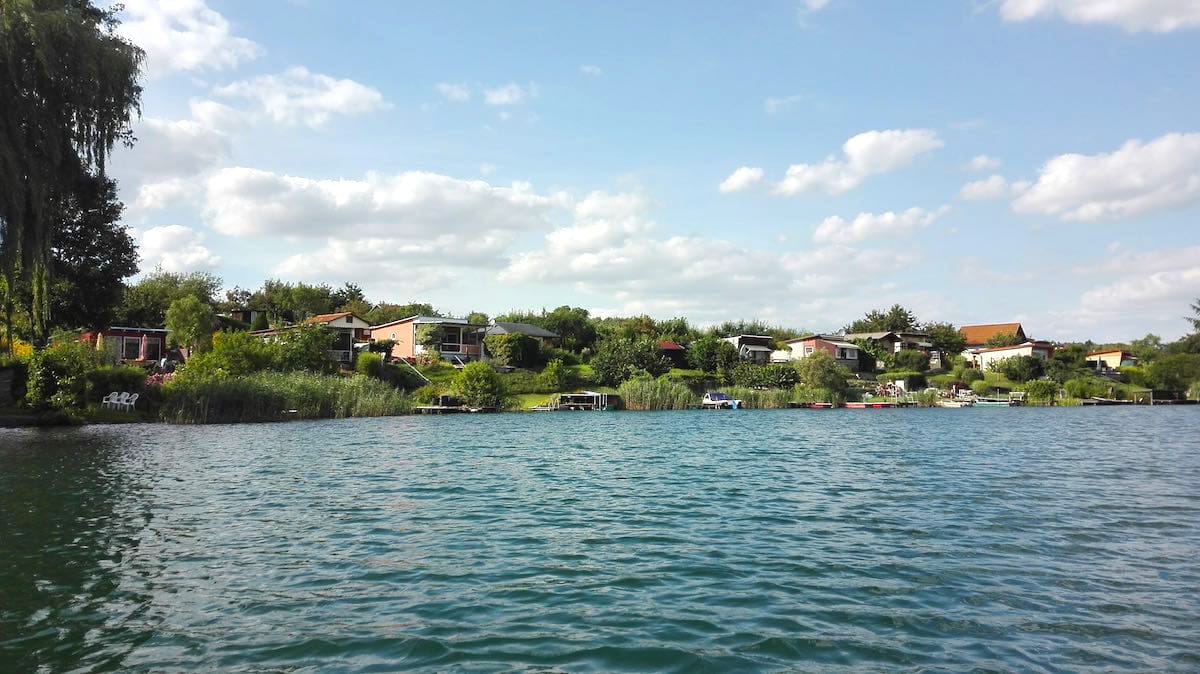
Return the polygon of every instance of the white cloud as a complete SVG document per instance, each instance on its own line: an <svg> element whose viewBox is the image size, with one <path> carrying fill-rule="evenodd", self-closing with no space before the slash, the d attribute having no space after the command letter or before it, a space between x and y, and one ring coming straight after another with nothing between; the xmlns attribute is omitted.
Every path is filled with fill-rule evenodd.
<svg viewBox="0 0 1200 674"><path fill-rule="evenodd" d="M121 0L124 6L123 19L117 32L146 50L146 69L151 77L158 77L177 71L229 70L262 54L262 48L251 40L233 35L228 21L219 13L209 8L203 0Z"/></svg>
<svg viewBox="0 0 1200 674"><path fill-rule="evenodd" d="M767 97L764 102L764 109L767 114L775 114L798 103L804 99L803 94L795 94L781 97Z"/></svg>
<svg viewBox="0 0 1200 674"><path fill-rule="evenodd" d="M1200 3L1193 0L1002 0L1000 7L1001 16L1007 21L1025 21L1033 19L1059 16L1070 22L1080 24L1104 24L1117 26L1129 32L1149 31L1163 33L1200 26Z"/></svg>
<svg viewBox="0 0 1200 674"><path fill-rule="evenodd" d="M587 64L580 66L581 74L592 77L597 77L603 74L602 68L596 65Z"/></svg>
<svg viewBox="0 0 1200 674"><path fill-rule="evenodd" d="M497 187L480 180L462 180L427 172L407 172L396 175L368 174L363 180L316 180L239 167L222 169L208 180L206 214L215 230L232 236L277 235L296 237L318 237L334 235L352 239L375 237L402 238L426 238L449 234L498 230L515 231L544 226L549 212L566 204L565 195L537 195L527 183L515 183L510 187Z"/></svg>
<svg viewBox="0 0 1200 674"><path fill-rule="evenodd" d="M537 92L536 85L531 84L528 88L513 83L483 91L485 100L488 105L499 106L517 105L522 103L529 98L535 97Z"/></svg>
<svg viewBox="0 0 1200 674"><path fill-rule="evenodd" d="M851 221L847 221L839 216L832 216L821 222L814 232L813 238L814 242L845 244L858 242L871 238L887 238L907 234L927 226L949 210L945 206L931 212L916 206L900 213L888 212L877 214L864 212L859 214Z"/></svg>
<svg viewBox="0 0 1200 674"><path fill-rule="evenodd" d="M468 102L471 98L471 91L468 85L464 84L444 83L445 82L436 84L435 88L439 94L448 101L458 103Z"/></svg>
<svg viewBox="0 0 1200 674"><path fill-rule="evenodd" d="M215 88L214 93L220 96L246 99L257 105L258 111L276 123L290 125L303 124L312 127L322 127L333 115L350 115L368 113L385 107L382 94L376 89L348 79L338 79L322 74L312 73L302 66L295 66L278 75L265 75Z"/></svg>
<svg viewBox="0 0 1200 674"><path fill-rule="evenodd" d="M1155 272L1200 268L1200 246L1141 252L1121 251L1120 247L1111 244L1106 248L1111 252L1117 253L1113 257L1096 264L1075 266L1074 272L1078 274L1098 274L1108 276L1126 274L1137 275Z"/></svg>
<svg viewBox="0 0 1200 674"><path fill-rule="evenodd" d="M910 164L919 156L942 147L943 143L933 131L923 129L868 131L852 137L842 145L843 158L831 156L819 164L795 164L789 167L785 179L776 186L776 193L789 196L819 190L834 195L843 193L859 186L868 177L900 169Z"/></svg>
<svg viewBox="0 0 1200 674"><path fill-rule="evenodd" d="M1067 221L1094 221L1132 217L1159 210L1182 207L1200 199L1200 133L1171 133L1146 143L1136 140L1129 140L1114 152L1092 155L1066 154L1051 158L1041 169L1038 180L1013 201L1013 210L1022 213L1052 215Z"/></svg>
<svg viewBox="0 0 1200 674"><path fill-rule="evenodd" d="M1006 197L1009 193L1009 182L1001 175L992 175L987 178L967 183L960 190L959 197L964 200L973 201L994 200Z"/></svg>
<svg viewBox="0 0 1200 674"><path fill-rule="evenodd" d="M728 193L742 191L760 182L764 176L763 168L743 166L737 169L719 184L719 191L723 193Z"/></svg>
<svg viewBox="0 0 1200 674"><path fill-rule="evenodd" d="M138 244L141 257L141 266L143 270L159 267L168 272L183 272L212 269L220 262L220 258L212 254L203 244L203 235L187 227L180 225L168 225L151 228L141 232L138 238Z"/></svg>
<svg viewBox="0 0 1200 674"><path fill-rule="evenodd" d="M985 154L981 154L974 157L968 162L966 167L969 171L978 172L993 171L997 169L1002 165L999 159L991 157Z"/></svg>

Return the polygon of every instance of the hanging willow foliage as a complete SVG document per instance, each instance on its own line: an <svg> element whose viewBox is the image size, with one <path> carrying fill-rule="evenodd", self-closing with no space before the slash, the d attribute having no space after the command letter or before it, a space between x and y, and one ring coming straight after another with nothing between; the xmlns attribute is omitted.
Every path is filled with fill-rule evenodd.
<svg viewBox="0 0 1200 674"><path fill-rule="evenodd" d="M116 8L99 9L89 0L0 0L0 121L0 265L9 289L18 274L29 280L33 298L31 313L35 340L44 342L49 308L49 263L54 221L61 195L68 191L82 171L94 170L103 175L106 159L117 141L129 145L134 141L130 122L140 111L141 88L139 81L144 55L141 49L115 34ZM5 297L7 320L11 331L11 298Z"/></svg>

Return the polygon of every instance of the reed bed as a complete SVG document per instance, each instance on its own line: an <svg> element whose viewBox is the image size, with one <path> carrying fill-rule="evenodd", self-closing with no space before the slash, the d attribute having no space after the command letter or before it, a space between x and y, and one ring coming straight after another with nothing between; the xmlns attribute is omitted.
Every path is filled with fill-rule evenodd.
<svg viewBox="0 0 1200 674"><path fill-rule="evenodd" d="M845 403L849 397L847 394L852 392L843 393L823 388L797 385L791 393L792 401L799 403L831 403L837 406ZM854 399L859 399L856 393Z"/></svg>
<svg viewBox="0 0 1200 674"><path fill-rule="evenodd" d="M651 379L639 378L626 381L618 387L617 392L623 402L626 409L638 411L669 410L689 409L698 406L698 398L686 385L664 379Z"/></svg>
<svg viewBox="0 0 1200 674"><path fill-rule="evenodd" d="M781 409L789 407L793 397L791 389L753 389L745 387L728 387L720 390L731 397L742 401L742 409Z"/></svg>
<svg viewBox="0 0 1200 674"><path fill-rule="evenodd" d="M161 416L165 422L185 424L262 422L283 420L386 416L405 414L411 411L411 403L407 396L387 383L361 375L342 377L303 372L262 372L244 376L177 381L166 387Z"/></svg>

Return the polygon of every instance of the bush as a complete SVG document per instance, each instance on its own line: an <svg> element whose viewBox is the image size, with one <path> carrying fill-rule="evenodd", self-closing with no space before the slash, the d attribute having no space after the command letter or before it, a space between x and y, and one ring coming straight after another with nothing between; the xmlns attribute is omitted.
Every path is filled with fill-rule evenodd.
<svg viewBox="0 0 1200 674"><path fill-rule="evenodd" d="M697 404L697 396L686 385L663 378L655 379L647 377L637 377L626 381L619 386L617 391L626 409L640 411L691 409Z"/></svg>
<svg viewBox="0 0 1200 674"><path fill-rule="evenodd" d="M733 370L739 362L737 349L730 343L712 335L707 335L695 340L688 346L687 355L689 365L693 368L708 373L714 373Z"/></svg>
<svg viewBox="0 0 1200 674"><path fill-rule="evenodd" d="M926 389L916 393L913 396L916 402L919 407L928 408L935 407L940 399L939 393L935 390Z"/></svg>
<svg viewBox="0 0 1200 674"><path fill-rule="evenodd" d="M1014 356L990 363L989 369L1002 374L1008 379L1014 382L1025 382L1038 378L1044 374L1044 362L1040 359L1033 356Z"/></svg>
<svg viewBox="0 0 1200 674"><path fill-rule="evenodd" d="M573 372L566 366L562 360L556 359L549 363L539 376L539 382L544 390L548 392L560 392L569 390L573 384Z"/></svg>
<svg viewBox="0 0 1200 674"><path fill-rule="evenodd" d="M386 383L364 376L344 377L304 372L262 372L238 377L176 379L164 387L165 398L161 412L163 420L172 423L228 423L273 421L293 419L337 418L398 415L410 412L411 405L407 397Z"/></svg>
<svg viewBox="0 0 1200 674"><path fill-rule="evenodd" d="M1186 391L1193 385L1200 381L1200 354L1192 354L1183 353L1163 356L1157 359L1146 368L1146 380L1148 384L1157 389L1181 392Z"/></svg>
<svg viewBox="0 0 1200 674"><path fill-rule="evenodd" d="M913 349L903 349L895 354L893 358L892 365L896 370L924 372L929 369L930 359L928 355L920 351Z"/></svg>
<svg viewBox="0 0 1200 674"><path fill-rule="evenodd" d="M671 369L670 361L659 351L657 343L648 339L634 340L614 338L601 342L597 352L590 363L600 383L607 385L614 386L626 381L639 371L643 371L654 377L664 374Z"/></svg>
<svg viewBox="0 0 1200 674"><path fill-rule="evenodd" d="M799 360L796 365L800 380L807 387L818 389L823 389L832 393L844 394L847 388L847 379L850 373L826 353L818 351Z"/></svg>
<svg viewBox="0 0 1200 674"><path fill-rule="evenodd" d="M905 381L905 390L910 391L925 387L927 382L924 373L916 371L893 371L882 373L877 376L877 380L881 382L890 382L900 380Z"/></svg>
<svg viewBox="0 0 1200 674"><path fill-rule="evenodd" d="M452 393L470 407L488 408L499 408L503 407L508 394L504 379L488 364L481 362L472 362L465 366L459 373L452 386Z"/></svg>
<svg viewBox="0 0 1200 674"><path fill-rule="evenodd" d="M533 368L541 363L540 345L537 339L518 333L489 335L484 338L484 343L490 357L499 365L518 368Z"/></svg>
<svg viewBox="0 0 1200 674"><path fill-rule="evenodd" d="M1063 386L1064 389L1069 396L1073 398L1083 399L1094 397L1105 397L1108 391L1109 384L1093 377L1078 378L1067 381Z"/></svg>
<svg viewBox="0 0 1200 674"><path fill-rule="evenodd" d="M758 388L791 389L799 382L799 374L794 367L783 365L757 365L744 363L735 367L732 372L733 383L740 387Z"/></svg>
<svg viewBox="0 0 1200 674"><path fill-rule="evenodd" d="M990 396L996 394L997 392L1004 393L1011 391L1011 386L999 381L977 380L970 385L973 392L980 396Z"/></svg>
<svg viewBox="0 0 1200 674"><path fill-rule="evenodd" d="M1023 389L1026 393L1029 400L1036 402L1053 402L1057 395L1059 390L1059 386L1057 382L1050 380L1036 380L1026 383Z"/></svg>
<svg viewBox="0 0 1200 674"><path fill-rule="evenodd" d="M412 393L412 400L416 403L422 405L431 405L436 404L444 393L444 389L438 385L432 384L428 384L418 388Z"/></svg>
<svg viewBox="0 0 1200 674"><path fill-rule="evenodd" d="M72 340L55 343L44 349L34 351L29 359L26 386L26 401L29 406L38 410L56 409L63 410L71 408L82 409L86 406L89 392L89 374L100 366L100 354L82 342Z"/></svg>
<svg viewBox="0 0 1200 674"><path fill-rule="evenodd" d="M355 371L359 374L377 379L384 379L384 367L383 358L379 353L359 353L356 359L355 366Z"/></svg>
<svg viewBox="0 0 1200 674"><path fill-rule="evenodd" d="M969 385L977 381L981 381L985 379L984 373L975 368L966 368L961 376L959 380Z"/></svg>
<svg viewBox="0 0 1200 674"><path fill-rule="evenodd" d="M673 369L660 377L666 380L682 384L686 386L696 394L701 395L706 390L714 387L718 385L714 378L714 375L698 370Z"/></svg>
<svg viewBox="0 0 1200 674"><path fill-rule="evenodd" d="M555 360L561 360L565 366L578 366L581 362L579 357L576 353L560 348L549 346L543 346L541 349L541 358L548 362Z"/></svg>
<svg viewBox="0 0 1200 674"><path fill-rule="evenodd" d="M147 375L145 370L136 367L122 366L102 366L88 373L87 377L89 382L92 400L97 400L112 392L136 392L140 393L145 389Z"/></svg>
<svg viewBox="0 0 1200 674"><path fill-rule="evenodd" d="M816 402L831 403L835 405L840 405L850 398L849 391L841 392L834 391L817 387L812 387L804 385L797 385L792 392L792 401L799 403L812 403Z"/></svg>

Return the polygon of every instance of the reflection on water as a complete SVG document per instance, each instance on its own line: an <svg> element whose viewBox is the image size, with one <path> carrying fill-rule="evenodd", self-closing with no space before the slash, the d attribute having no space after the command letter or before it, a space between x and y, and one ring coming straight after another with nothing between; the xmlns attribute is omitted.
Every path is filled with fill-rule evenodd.
<svg viewBox="0 0 1200 674"><path fill-rule="evenodd" d="M534 667L574 671L714 670L1195 671L1200 668L1200 597L1200 409L948 410L520 415L407 418L196 428L139 426L0 433L0 661L5 671L283 671L508 670Z"/></svg>

